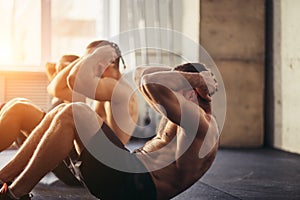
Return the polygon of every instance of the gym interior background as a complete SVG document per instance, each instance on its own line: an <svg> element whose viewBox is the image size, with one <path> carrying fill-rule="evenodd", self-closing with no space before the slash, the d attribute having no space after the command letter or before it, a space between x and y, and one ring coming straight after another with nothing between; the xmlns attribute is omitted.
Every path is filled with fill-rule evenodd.
<svg viewBox="0 0 300 200"><path fill-rule="evenodd" d="M85 47L91 40L108 38L125 31L147 27L160 27L177 31L199 43L206 49L216 63L224 81L227 98L227 106L226 119L221 138L221 147L232 148L254 148L269 147L300 154L300 126L299 120L300 106L299 80L300 74L300 39L297 35L300 31L299 14L300 4L298 0L197 0L184 1L180 0L153 1L137 0L79 0L75 1L43 0L13 0L9 1L0 0L0 22L1 26L0 39L0 102L4 102L14 97L27 97L46 110L49 105L51 97L46 93L47 80L44 67L46 61L57 61L62 54L68 53L81 54ZM127 67L132 68L153 59L169 59L171 66L176 63L176 59L170 59L169 55L154 55L141 51L129 55L131 59L125 56L125 60L130 60ZM175 47L173 51L180 55L184 51L189 51L188 47ZM143 42L148 35L138 35L138 39ZM175 40L170 36L169 41ZM157 36L158 41L162 39Z"/></svg>

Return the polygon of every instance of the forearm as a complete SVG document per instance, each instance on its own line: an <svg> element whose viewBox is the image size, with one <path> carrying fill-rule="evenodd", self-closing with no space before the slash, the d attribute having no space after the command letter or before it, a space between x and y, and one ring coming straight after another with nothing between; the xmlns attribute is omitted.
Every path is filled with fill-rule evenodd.
<svg viewBox="0 0 300 200"><path fill-rule="evenodd" d="M70 102L76 100L74 101L84 101L82 100L86 98L84 97L77 98L80 99L81 100L74 99L74 93L68 85L67 80L67 78L71 71L79 61L79 60L76 61L69 65L58 73L50 83L47 88L49 94L50 94L55 97L65 100ZM80 95L76 95L76 98L78 96Z"/></svg>
<svg viewBox="0 0 300 200"><path fill-rule="evenodd" d="M76 66L70 73L70 74L67 79L68 79L68 84L70 88L76 92L85 96L91 99L93 99L99 101L110 101L114 87L115 86L117 82L115 79L109 78L101 78L97 77L95 73L91 70L82 70L84 69L79 67L81 66Z"/></svg>
<svg viewBox="0 0 300 200"><path fill-rule="evenodd" d="M67 67L56 75L50 83L47 88L48 93L53 96L61 99L68 100L69 102L70 98L68 94L69 93L71 93L68 88L67 86L66 79L68 72L69 74L70 68L71 67Z"/></svg>
<svg viewBox="0 0 300 200"><path fill-rule="evenodd" d="M136 85L139 87L141 86L141 80L144 75L150 74L155 72L170 71L173 69L170 67L163 66L153 67L147 66L149 67L139 67L135 69L135 77L134 77Z"/></svg>
<svg viewBox="0 0 300 200"><path fill-rule="evenodd" d="M152 107L153 107L160 111L160 113L179 126L183 115L187 119L197 119L200 115L204 114L202 109L200 109L198 105L185 98L179 91L183 89L182 85L186 85L179 83L181 79L176 79L176 81L172 82L175 79L166 78L159 80L151 80L151 77L146 77L150 75L145 75L142 82L142 93L146 98ZM189 120L184 128L189 128L187 127L191 125L195 122ZM176 84L181 85L179 88L177 88ZM192 86L188 83L187 84L191 86ZM174 84L175 86L171 85Z"/></svg>
<svg viewBox="0 0 300 200"><path fill-rule="evenodd" d="M174 91L187 87L188 83L186 79L181 75L177 72L172 72L174 71L170 72L157 72L149 74L144 75L142 78L141 84L145 85L150 84L154 84L161 85Z"/></svg>
<svg viewBox="0 0 300 200"><path fill-rule="evenodd" d="M95 67L91 67L90 60L88 60L89 56L90 55L88 55L84 57L78 62L75 65L70 71L70 72L66 78L68 87L72 90L87 97L94 99L93 97L95 93L90 92L95 90L97 86L97 82L101 79L95 75L95 70L92 69Z"/></svg>

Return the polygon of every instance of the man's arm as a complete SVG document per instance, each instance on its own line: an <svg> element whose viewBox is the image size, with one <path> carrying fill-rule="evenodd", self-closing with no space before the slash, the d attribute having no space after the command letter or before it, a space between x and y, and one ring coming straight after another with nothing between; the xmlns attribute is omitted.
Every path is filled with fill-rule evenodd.
<svg viewBox="0 0 300 200"><path fill-rule="evenodd" d="M211 100L211 95L213 95L217 90L217 82L215 76L209 71L208 71L197 73L186 72L174 71L169 72L165 71L161 71L163 72L158 72L144 75L143 78L148 80L148 84L150 80L152 83L156 83L162 85L175 91L197 88L197 90L198 94L202 96L202 98L203 98L209 101Z"/></svg>
<svg viewBox="0 0 300 200"><path fill-rule="evenodd" d="M138 89L141 85L141 79L144 75L149 74L156 72L167 71L171 71L172 69L171 67L163 66L152 67L148 66L149 67L139 67L135 69L134 79L135 81L137 87L138 85Z"/></svg>
<svg viewBox="0 0 300 200"><path fill-rule="evenodd" d="M67 77L71 70L76 64L78 61L79 63L79 59L76 59L78 60L70 64L59 72L53 79L50 83L47 88L48 93L53 96L70 102L73 101L73 91L68 87L67 82ZM81 95L75 95L78 96L78 101L82 101L84 98L83 96L79 97Z"/></svg>
<svg viewBox="0 0 300 200"><path fill-rule="evenodd" d="M46 69L46 75L49 81L52 81L54 77L56 74L56 65L55 63L47 62L45 67Z"/></svg>
<svg viewBox="0 0 300 200"><path fill-rule="evenodd" d="M194 88L199 88L203 87L202 84L206 85L203 78L199 73L190 73L173 71L171 72L158 72L142 76L142 92L146 97L152 106L159 109L166 117L176 124L182 127L188 131L191 127L195 127L195 121L199 121L199 126L208 128L210 117L203 109L196 104L188 100L182 95L178 91L187 89L191 90Z"/></svg>
<svg viewBox="0 0 300 200"><path fill-rule="evenodd" d="M68 77L68 84L71 89L92 99L100 101L110 101L118 83L118 90L114 94L114 101L122 101L122 99L129 91L129 84L119 84L120 81L108 77L104 78L100 78L101 74L109 64L113 63L117 56L113 47L109 46L102 46L97 49L91 54L86 55L83 59L78 62L71 71Z"/></svg>

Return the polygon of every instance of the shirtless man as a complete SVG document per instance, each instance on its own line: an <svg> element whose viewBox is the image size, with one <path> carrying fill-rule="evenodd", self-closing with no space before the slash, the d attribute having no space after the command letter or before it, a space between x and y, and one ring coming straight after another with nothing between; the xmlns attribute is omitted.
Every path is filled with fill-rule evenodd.
<svg viewBox="0 0 300 200"><path fill-rule="evenodd" d="M17 98L8 102L4 107L0 114L0 151L1 151L9 147L14 141L18 140L24 135L22 138L27 138L31 132L42 120L46 113L35 105L30 100L22 98ZM116 45L107 41L98 40L91 43L86 47L86 55L91 54L97 47L107 45L113 45L117 56L116 60L107 67L101 78L105 80L101 91L106 93L106 95L94 102L94 109L105 121L108 126L112 128L123 144L126 144L129 140L133 131L133 127L130 132L129 130L121 129L116 122L112 114L110 96L113 85L117 80L121 78L121 74L119 70L119 64L121 53L117 45ZM64 102L85 101L85 96L75 92L70 89L67 82L67 77L75 65L82 59L74 55L67 55L62 57L57 64L48 63L46 68L48 77L51 81L47 89L48 89L49 94L55 97L55 101L53 102L50 110L56 106ZM80 184L66 170L65 164L69 164L66 158L65 163L61 163L53 172L64 182L69 185L76 185ZM134 122L136 122L138 117L137 104L137 100L135 95L132 95L132 98L127 102L125 97L120 103L129 104L130 119Z"/></svg>
<svg viewBox="0 0 300 200"><path fill-rule="evenodd" d="M67 155L75 143L80 157L81 164L78 169L82 179L92 194L101 199L168 199L180 193L194 183L206 172L213 162L218 147L218 129L211 110L211 95L216 91L216 82L209 71L195 72L181 72L179 66L178 71L169 71L149 70L153 72L148 74L146 70L138 70L137 77L141 92L149 103L163 115L163 127L156 137L150 141L133 155L145 165L149 172L139 173L130 173L119 171L103 164L91 155L83 144L95 143L102 153L114 157L103 148L107 142L101 138L107 138L117 147L126 151L125 147L106 124L104 120L83 103L74 103L57 107L45 116L39 127L34 130L26 142L11 162L0 170L0 181L5 182L14 180L10 186L4 183L1 190L0 200L15 199L19 197L30 198L26 194L32 190L39 180ZM82 70L81 77L79 71L74 71L77 75L76 79L70 75L69 80L70 86L78 92L83 93L89 97L104 98L105 93L101 93L102 86L106 84L104 79L97 78L94 68L102 68L114 60L116 55L109 49L104 47L96 49L94 53L84 58L78 65ZM116 101L116 106L123 106L118 103L122 97L131 97L132 93L131 88L124 82L118 86L121 92L116 94L112 101ZM153 157L151 153L160 150L169 142L173 137L176 145L169 149ZM150 169L163 162L163 158L172 159L171 163L153 171ZM208 135L210 147L205 149L208 154L201 154L202 147ZM131 165L126 158L118 157L124 165ZM111 59L106 56L106 62L100 57L104 54L111 52ZM93 80L86 84L78 84L82 87L76 87L76 82L84 83L88 80ZM128 110L121 119L126 120L128 116ZM44 133L40 140L35 139L40 133ZM182 116L185 121L181 123ZM95 95L90 91L96 91ZM124 115L124 111L119 114ZM186 149L186 144L190 144Z"/></svg>
<svg viewBox="0 0 300 200"><path fill-rule="evenodd" d="M13 142L18 141L18 144L22 143L24 139L28 137L31 132L41 121L45 114L45 112L28 99L24 98L15 98L3 105L1 105L0 114L0 152L8 148ZM53 63L46 63L46 74L50 82L48 86L48 93L54 97L51 104L50 110L61 103L66 102L78 101L83 102L85 101L85 97L81 94L75 93L67 86L67 77L69 73L74 66L80 59L77 55L64 55L57 64ZM118 128L111 114L110 103L109 98L104 101L94 101L94 110L104 119L106 119L107 124L116 131L117 135L121 137L122 142L125 144L129 141L131 133L125 134L122 130ZM121 53L118 47L115 45L118 57L115 62L110 65L102 77L105 78L111 78L117 80L122 76L119 70L119 64ZM91 43L86 47L86 54L92 53L97 46L112 44L107 41L98 40ZM129 109L132 115L132 119L136 122L138 117L136 96L131 100ZM106 88L111 90L111 87Z"/></svg>
<svg viewBox="0 0 300 200"><path fill-rule="evenodd" d="M81 101L82 96L87 97L96 101L93 102L93 109L105 122L115 133L119 138L123 144L127 144L131 136L131 133L119 127L112 113L111 102L111 96L114 88L116 84L122 76L119 70L119 64L121 57L121 52L118 46L115 44L105 40L101 40L90 43L86 48L86 53L83 57L91 54L98 48L102 46L108 45L112 46L115 50L117 57L113 62L106 66L104 71L100 75L98 71L97 77L101 75L101 87L96 91L100 91L95 96L85 93L89 90L83 90L79 92L74 92L71 88L75 81L71 78L75 77L79 69L78 65L74 67L78 63L82 62L82 58L78 59L66 67L56 76L52 82L48 87L48 92L54 96L64 100L68 100L69 102L76 101L76 102ZM138 118L138 112L137 97L133 94L130 99L126 98L120 100L120 104L124 103L127 107L122 107L122 109L127 109L130 114L130 118L136 123ZM89 85L93 83L93 79L86 79L80 84ZM68 78L71 80L68 84L67 78L71 72L73 74ZM90 72L95 73L91 69ZM103 58L106 55L102 55Z"/></svg>
<svg viewBox="0 0 300 200"><path fill-rule="evenodd" d="M139 157L143 162L147 168L151 170L151 176L156 187L156 193L157 199L170 199L185 190L201 178L210 167L214 159L217 150L219 133L217 125L212 113L212 109L211 105L212 97L217 88L217 83L213 74L201 64L197 63L188 63L183 65L178 66L172 71L163 68L137 69L137 84L141 86L140 91L152 107L162 114L161 123L156 136L142 147L136 151ZM167 159L170 164L166 166L161 165L161 162L166 162ZM161 151L153 156L146 156L157 151ZM155 170L158 166L161 169Z"/></svg>

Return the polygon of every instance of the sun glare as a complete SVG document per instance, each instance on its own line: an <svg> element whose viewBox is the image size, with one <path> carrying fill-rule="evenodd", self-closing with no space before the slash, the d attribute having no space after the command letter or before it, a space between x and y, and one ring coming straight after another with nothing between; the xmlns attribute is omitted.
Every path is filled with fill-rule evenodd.
<svg viewBox="0 0 300 200"><path fill-rule="evenodd" d="M12 61L11 62L12 58L12 49L10 45L6 43L0 43L0 63L3 64L10 64Z"/></svg>

